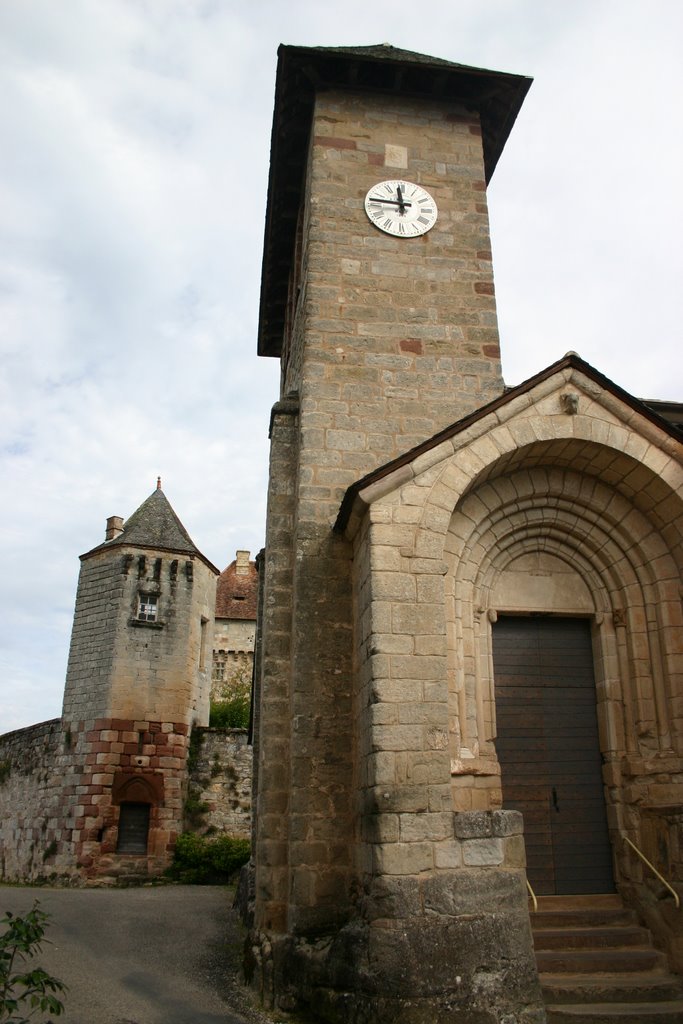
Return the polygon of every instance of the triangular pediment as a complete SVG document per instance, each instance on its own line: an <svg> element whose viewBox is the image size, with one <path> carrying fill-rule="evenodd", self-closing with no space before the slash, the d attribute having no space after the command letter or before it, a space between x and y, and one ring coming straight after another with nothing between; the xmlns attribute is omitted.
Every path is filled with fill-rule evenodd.
<svg viewBox="0 0 683 1024"><path fill-rule="evenodd" d="M630 435L657 433L666 448L682 459L683 443L679 427L661 415L647 403L630 395L575 354L570 353L544 370L410 450L363 477L346 491L334 529L340 532L354 532L353 520L358 521L368 506L405 484L416 482L442 462L454 458L463 463L468 458L467 451L476 439L480 450L488 446L494 461L503 427L511 450L499 452L508 463L514 460L516 451L521 452L533 446L540 452L573 435L577 426L584 439L606 444L611 425L627 424ZM509 443L510 429L514 424L514 442Z"/></svg>

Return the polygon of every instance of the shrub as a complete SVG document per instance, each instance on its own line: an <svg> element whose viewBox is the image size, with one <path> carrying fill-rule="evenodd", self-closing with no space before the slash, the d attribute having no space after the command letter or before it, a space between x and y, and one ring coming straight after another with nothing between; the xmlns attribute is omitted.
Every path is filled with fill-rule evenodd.
<svg viewBox="0 0 683 1024"><path fill-rule="evenodd" d="M251 671L242 665L224 682L220 694L211 702L209 723L210 727L227 728L248 728L250 716L251 690Z"/></svg>
<svg viewBox="0 0 683 1024"><path fill-rule="evenodd" d="M249 699L240 695L231 698L212 702L210 708L209 726L219 728L249 728L250 704Z"/></svg>
<svg viewBox="0 0 683 1024"><path fill-rule="evenodd" d="M246 839L225 835L214 837L203 836L190 832L184 832L177 838L173 862L167 873L172 879L187 884L227 884L243 864L249 860L250 852L250 843Z"/></svg>
<svg viewBox="0 0 683 1024"><path fill-rule="evenodd" d="M6 925L6 930L0 936L0 1021L6 1024L30 1024L28 1019L37 1010L59 1016L64 1010L63 1004L56 994L65 992L65 985L38 966L27 970L27 961L34 957L40 950L48 918L47 914L39 909L38 900L24 918L8 912L0 921L0 925ZM28 1010L28 1017L23 1014Z"/></svg>

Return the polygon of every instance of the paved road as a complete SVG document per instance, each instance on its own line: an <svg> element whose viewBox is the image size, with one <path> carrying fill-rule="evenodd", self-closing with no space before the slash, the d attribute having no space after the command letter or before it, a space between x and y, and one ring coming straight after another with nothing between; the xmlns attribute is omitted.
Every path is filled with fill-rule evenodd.
<svg viewBox="0 0 683 1024"><path fill-rule="evenodd" d="M253 1008L251 998L239 981L238 968L243 938L235 912L231 909L232 891L219 887L168 886L121 889L61 889L0 886L0 918L8 910L21 915L30 909L35 898L51 916L42 953L35 961L70 986L64 1001L66 1013L55 1019L55 1024L247 1024L260 1024L270 1020Z"/></svg>

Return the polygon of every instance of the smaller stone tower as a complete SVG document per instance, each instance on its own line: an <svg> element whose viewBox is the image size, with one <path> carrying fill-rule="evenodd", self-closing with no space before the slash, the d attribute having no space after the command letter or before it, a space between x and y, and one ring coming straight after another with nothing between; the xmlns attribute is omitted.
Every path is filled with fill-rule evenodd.
<svg viewBox="0 0 683 1024"><path fill-rule="evenodd" d="M220 699L225 689L251 682L253 665L257 611L258 574L255 562L250 560L250 552L246 550L237 550L235 559L222 571L217 582L213 652L212 697Z"/></svg>
<svg viewBox="0 0 683 1024"><path fill-rule="evenodd" d="M108 518L105 542L82 556L63 707L64 744L70 748L73 777L72 842L64 845L57 859L91 877L157 874L169 861L177 833L181 830L189 738L193 725L208 725L213 623L217 570L197 549L163 493L159 479L156 489L125 523L118 517Z"/></svg>

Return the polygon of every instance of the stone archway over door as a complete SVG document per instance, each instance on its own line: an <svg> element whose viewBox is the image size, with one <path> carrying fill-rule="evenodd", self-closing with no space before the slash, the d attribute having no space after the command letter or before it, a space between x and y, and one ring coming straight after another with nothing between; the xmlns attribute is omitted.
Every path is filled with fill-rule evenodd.
<svg viewBox="0 0 683 1024"><path fill-rule="evenodd" d="M596 893L613 891L612 855L607 827L597 720L590 622L581 618L501 616L493 627L493 651L497 732L496 746L502 774L503 807L520 810L524 816L529 881L538 894Z"/></svg>

